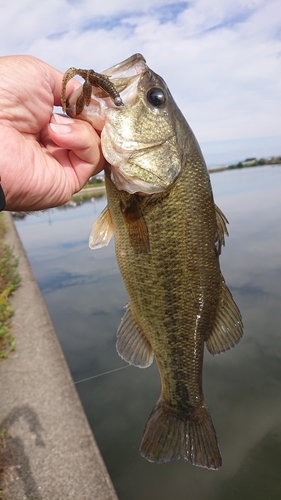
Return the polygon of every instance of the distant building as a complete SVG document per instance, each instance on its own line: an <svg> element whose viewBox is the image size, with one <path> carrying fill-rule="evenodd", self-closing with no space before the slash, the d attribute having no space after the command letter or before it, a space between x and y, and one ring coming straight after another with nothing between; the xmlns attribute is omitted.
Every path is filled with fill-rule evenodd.
<svg viewBox="0 0 281 500"><path fill-rule="evenodd" d="M257 159L255 158L248 158L246 159L242 162L243 167L244 166L248 166L253 165L257 162Z"/></svg>

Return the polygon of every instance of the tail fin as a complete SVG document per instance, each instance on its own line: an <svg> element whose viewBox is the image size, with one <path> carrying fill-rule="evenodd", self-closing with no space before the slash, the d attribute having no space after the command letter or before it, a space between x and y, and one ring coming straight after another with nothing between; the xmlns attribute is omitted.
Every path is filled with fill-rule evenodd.
<svg viewBox="0 0 281 500"><path fill-rule="evenodd" d="M203 405L186 414L177 411L169 406L164 402L160 400L154 409L146 425L141 443L140 450L141 455L149 461L161 463L182 458L188 460L194 465L211 469L217 469L221 467L222 461L215 431L207 407Z"/></svg>

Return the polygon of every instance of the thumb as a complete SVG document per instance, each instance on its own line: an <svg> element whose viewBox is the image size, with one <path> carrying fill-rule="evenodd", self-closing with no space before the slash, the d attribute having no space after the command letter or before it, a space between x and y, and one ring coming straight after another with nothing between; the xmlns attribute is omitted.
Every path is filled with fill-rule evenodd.
<svg viewBox="0 0 281 500"><path fill-rule="evenodd" d="M55 114L53 114L48 129L48 134L50 138L56 145L69 151L72 157L72 163L77 165L82 162L87 164L91 169L91 175L95 175L103 169L105 165L105 161L102 154L100 136L89 123L78 119L73 119L67 116Z"/></svg>

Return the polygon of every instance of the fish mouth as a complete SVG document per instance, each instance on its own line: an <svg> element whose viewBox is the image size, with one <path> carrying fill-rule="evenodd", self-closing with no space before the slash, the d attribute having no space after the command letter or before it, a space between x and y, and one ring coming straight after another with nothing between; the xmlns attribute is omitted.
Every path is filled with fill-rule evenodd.
<svg viewBox="0 0 281 500"><path fill-rule="evenodd" d="M137 93L136 88L141 77L149 70L145 59L141 54L137 53L104 71L100 74L107 76L110 81L120 95L124 105L132 105L137 97ZM79 114L79 118L84 120L90 122L97 131L101 131L104 127L106 116L106 110L110 108L117 109L115 104L111 97L102 89L97 86L92 86L92 91L90 104L84 107L83 111ZM73 118L78 117L76 114L76 103L82 92L82 85L71 95L67 101L66 110L67 114Z"/></svg>
<svg viewBox="0 0 281 500"><path fill-rule="evenodd" d="M136 53L123 61L102 72L102 73L110 78L118 79L120 76L122 81L124 74L127 74L127 78L143 74L144 70L146 71L147 67L145 58L140 53Z"/></svg>

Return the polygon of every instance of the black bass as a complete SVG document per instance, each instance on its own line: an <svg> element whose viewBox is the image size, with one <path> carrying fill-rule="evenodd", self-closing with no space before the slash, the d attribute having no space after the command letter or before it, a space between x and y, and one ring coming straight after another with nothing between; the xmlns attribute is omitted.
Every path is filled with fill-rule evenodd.
<svg viewBox="0 0 281 500"><path fill-rule="evenodd" d="M202 376L204 343L212 354L217 354L234 346L242 336L242 322L240 313L225 282L220 269L219 256L227 230L225 217L214 203L208 172L198 144L189 126L173 99L163 79L148 68L141 54L137 54L103 73L106 83L89 81L94 86L91 98L81 104L81 90L76 91L70 98L67 105L67 113L88 121L101 132L102 150L108 164L105 171L108 205L95 223L90 238L90 248L98 248L107 244L114 233L117 262L130 299L117 333L117 350L121 357L129 363L142 368L149 366L155 357L161 377L162 393L146 425L140 447L141 455L153 462L163 462L183 458L198 466L214 469L221 467L221 457L216 435L202 390ZM80 98L80 108L76 111L76 103Z"/></svg>

